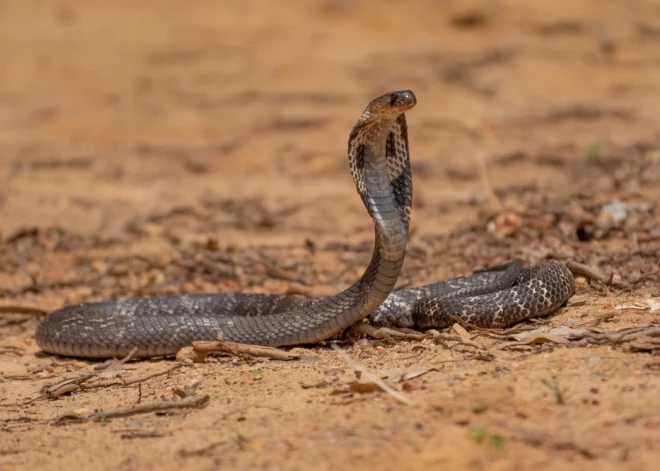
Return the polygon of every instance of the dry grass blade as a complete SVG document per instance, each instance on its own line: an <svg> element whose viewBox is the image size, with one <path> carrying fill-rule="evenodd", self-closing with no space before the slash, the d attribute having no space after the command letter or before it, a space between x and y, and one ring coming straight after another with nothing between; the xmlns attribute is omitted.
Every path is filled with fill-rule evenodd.
<svg viewBox="0 0 660 471"><path fill-rule="evenodd" d="M558 381L554 377L552 382L546 379L542 379L541 381L553 394L556 400L557 404L561 405L565 404L565 400L564 391L560 387Z"/></svg>

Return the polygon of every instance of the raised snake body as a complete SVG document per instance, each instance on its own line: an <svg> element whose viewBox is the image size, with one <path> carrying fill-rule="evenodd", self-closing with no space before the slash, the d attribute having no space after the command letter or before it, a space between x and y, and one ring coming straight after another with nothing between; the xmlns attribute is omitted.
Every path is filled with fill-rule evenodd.
<svg viewBox="0 0 660 471"><path fill-rule="evenodd" d="M392 292L403 263L412 203L412 183L405 112L417 103L412 91L397 91L380 96L369 104L352 130L348 145L349 164L356 188L375 226L375 247L370 263L361 278L341 293L323 300L304 300L288 296L235 293L201 294L113 302L87 303L65 307L49 315L37 328L36 341L45 352L78 357L101 358L123 356L137 346L136 357L171 355L195 340L214 340L220 331L227 340L253 344L277 346L315 343L334 336L368 315L375 325L430 327L448 326L454 316L483 327L502 327L526 318L549 314L562 305L574 292L574 281L571 273L561 264L551 261L530 269L523 269L520 261L515 261L503 270L484 272L431 285Z"/></svg>

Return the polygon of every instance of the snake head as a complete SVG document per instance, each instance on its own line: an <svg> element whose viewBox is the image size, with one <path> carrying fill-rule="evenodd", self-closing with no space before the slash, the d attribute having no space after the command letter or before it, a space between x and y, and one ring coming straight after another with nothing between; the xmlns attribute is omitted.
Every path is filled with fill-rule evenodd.
<svg viewBox="0 0 660 471"><path fill-rule="evenodd" d="M403 90L390 92L380 96L371 101L365 110L361 119L362 123L376 119L393 119L404 113L416 105L417 101L416 97L411 90Z"/></svg>
<svg viewBox="0 0 660 471"><path fill-rule="evenodd" d="M383 96L386 97L389 95L389 104L392 109L399 109L399 111L404 112L416 105L417 102L416 97L411 90L395 91Z"/></svg>

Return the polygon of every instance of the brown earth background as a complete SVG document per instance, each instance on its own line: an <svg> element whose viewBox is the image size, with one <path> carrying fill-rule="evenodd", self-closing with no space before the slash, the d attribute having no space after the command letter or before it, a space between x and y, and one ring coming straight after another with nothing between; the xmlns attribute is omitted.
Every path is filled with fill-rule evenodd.
<svg viewBox="0 0 660 471"><path fill-rule="evenodd" d="M0 470L49 469L496 469L657 469L660 454L660 344L645 346L554 342L516 346L469 328L472 345L449 332L450 340L338 342L352 359L374 374L396 368L431 369L422 376L391 382L413 405L372 389L328 344L297 350L304 359L290 362L219 357L132 385L81 390L52 399L40 397L42 387L95 370L96 363L41 355L32 337L41 315L19 311L28 306L48 311L70 303L191 292L233 291L292 293L318 297L335 293L359 277L370 256L373 230L351 182L345 157L348 132L370 99L389 90L414 89L419 105L408 113L415 191L412 231L400 286L428 283L520 257L532 264L548 258L585 263L607 275L605 283L579 278L576 300L550 320L554 325L608 332L658 325L660 313L648 307L659 300L660 229L660 2L636 0L306 1L61 1L7 0L0 2L0 291L5 312L0 313ZM210 396L207 407L94 422L63 424L57 417L178 399L174 391L200 381L195 394ZM174 360L128 362L119 376L125 380L174 367ZM602 207L616 199L629 204L625 217L616 220Z"/></svg>

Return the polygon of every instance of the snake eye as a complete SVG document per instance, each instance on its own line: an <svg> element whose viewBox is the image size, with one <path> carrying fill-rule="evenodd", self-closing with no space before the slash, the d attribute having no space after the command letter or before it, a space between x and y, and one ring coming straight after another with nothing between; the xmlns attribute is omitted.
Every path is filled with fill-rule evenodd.
<svg viewBox="0 0 660 471"><path fill-rule="evenodd" d="M390 99L390 105L393 106L395 105L398 99L398 98L397 94L391 94Z"/></svg>

